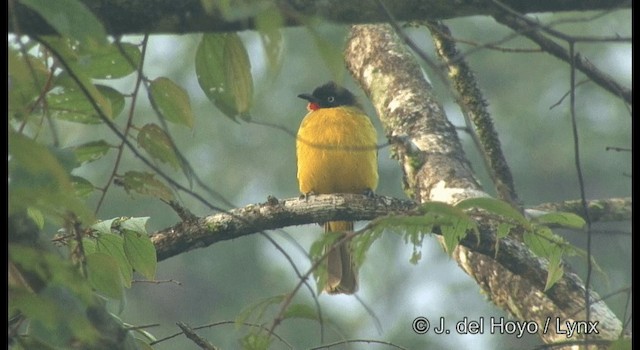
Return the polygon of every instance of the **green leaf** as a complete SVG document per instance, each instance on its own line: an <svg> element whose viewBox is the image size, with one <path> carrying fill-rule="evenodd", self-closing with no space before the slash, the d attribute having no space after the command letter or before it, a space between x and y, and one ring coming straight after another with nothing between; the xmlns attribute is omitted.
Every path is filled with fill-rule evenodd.
<svg viewBox="0 0 640 350"><path fill-rule="evenodd" d="M105 155L113 146L103 140L97 140L73 147L71 149L75 155L77 163L81 164L94 161L99 159Z"/></svg>
<svg viewBox="0 0 640 350"><path fill-rule="evenodd" d="M288 307L283 316L283 319L294 318L299 318L313 320L318 320L318 316L316 311L308 305L302 304L293 304Z"/></svg>
<svg viewBox="0 0 640 350"><path fill-rule="evenodd" d="M149 98L152 103L161 114L167 120L171 122L185 125L193 129L194 119L190 105L189 96L186 91L166 77L161 77L152 81L149 88Z"/></svg>
<svg viewBox="0 0 640 350"><path fill-rule="evenodd" d="M161 181L155 178L154 174L143 172L129 171L124 174L123 178L119 178L119 182L124 188L127 193L135 192L140 194L147 195L161 199L165 201L169 201L173 199L173 194L170 188L169 188Z"/></svg>
<svg viewBox="0 0 640 350"><path fill-rule="evenodd" d="M71 182L75 192L76 196L80 198L86 198L94 191L95 187L92 183L85 179L81 177L72 175L71 178Z"/></svg>
<svg viewBox="0 0 640 350"><path fill-rule="evenodd" d="M351 241L350 246L352 251L353 261L356 267L362 266L364 262L367 253L374 242L378 240L382 236L383 230L374 229L370 229L363 232L353 237Z"/></svg>
<svg viewBox="0 0 640 350"><path fill-rule="evenodd" d="M114 219L111 219L99 221L91 226L91 228L97 232L99 234L109 234L112 232L111 229L113 223L116 219L117 218L112 218Z"/></svg>
<svg viewBox="0 0 640 350"><path fill-rule="evenodd" d="M88 76L94 79L116 79L124 77L134 72L139 64L141 56L140 50L136 45L128 43L119 43L122 52L115 43L98 47L82 45L79 48L79 53L82 57L78 61L78 67L82 69Z"/></svg>
<svg viewBox="0 0 640 350"><path fill-rule="evenodd" d="M544 291L545 292L555 285L562 277L564 272L562 264L562 252L555 254L551 256L549 260L547 280L546 281Z"/></svg>
<svg viewBox="0 0 640 350"><path fill-rule="evenodd" d="M20 134L9 131L9 215L15 211L23 211L30 207L39 210L46 216L61 219L67 216L69 212L75 213L82 222L93 222L93 214L87 207L76 195L70 180L68 171L61 165L57 157L45 147L30 139Z"/></svg>
<svg viewBox="0 0 640 350"><path fill-rule="evenodd" d="M97 249L96 244L96 240L92 238L88 238L84 237L83 239L82 237L82 242L85 255L87 255L95 253ZM74 240L72 244L76 244ZM73 245L72 248L76 248Z"/></svg>
<svg viewBox="0 0 640 350"><path fill-rule="evenodd" d="M280 30L283 26L284 20L279 10L275 7L269 7L268 9L261 12L255 18L257 30L258 29L264 50L266 54L270 75L274 76L280 71L282 64L282 54L284 46L284 41Z"/></svg>
<svg viewBox="0 0 640 350"><path fill-rule="evenodd" d="M495 257L497 257L499 250L499 244L500 240L508 236L512 228L516 227L515 226L511 224L505 222L501 222L500 224L499 222L496 232L496 240L494 250L495 248Z"/></svg>
<svg viewBox="0 0 640 350"><path fill-rule="evenodd" d="M129 262L135 271L139 272L146 278L150 280L154 280L157 264L157 259L155 247L147 234L143 234L128 230L123 230L124 242L124 251Z"/></svg>
<svg viewBox="0 0 640 350"><path fill-rule="evenodd" d="M528 220L516 209L506 202L496 199L488 197L477 197L463 200L455 205L458 208L463 210L473 208L483 209L491 213L504 217L509 218L522 225L529 230L531 226Z"/></svg>
<svg viewBox="0 0 640 350"><path fill-rule="evenodd" d="M65 88L64 90L55 92L48 94L48 107L54 117L68 121L86 124L100 124L102 121L93 106L82 92L75 88ZM105 105L109 106L107 117L113 116L118 116L124 108L124 97L116 90L110 87L102 85L95 85L90 84L97 92Z"/></svg>
<svg viewBox="0 0 640 350"><path fill-rule="evenodd" d="M581 217L575 214L566 212L552 212L544 214L533 219L534 222L546 225L557 225L561 227L573 229L583 229L586 224L585 220Z"/></svg>
<svg viewBox="0 0 640 350"><path fill-rule="evenodd" d="M46 283L63 286L70 291L84 303L89 303L92 299L92 295L91 290L84 279L80 275L75 267L68 261L63 259L57 254L37 249L16 244L9 244L9 261L17 265L21 270L32 274Z"/></svg>
<svg viewBox="0 0 640 350"><path fill-rule="evenodd" d="M102 44L106 43L106 32L102 24L90 10L81 2L77 0L58 0L54 1L46 0L20 0L20 3L30 8L36 12L63 37L68 37L73 38L85 44Z"/></svg>
<svg viewBox="0 0 640 350"><path fill-rule="evenodd" d="M101 92L92 82L90 78L83 69L82 62L83 57L77 52L77 47L76 43L69 39L64 37L53 37L40 37L40 40L46 42L67 64L70 70L74 73L77 80L73 82L73 85L67 85L66 89L81 91L77 84L80 84L86 91L89 96L96 104L99 109L107 119L112 119L120 112L114 113L114 109L110 100L103 96ZM57 81L74 81L69 77L69 72L64 71L57 77ZM86 100L87 105L90 102Z"/></svg>
<svg viewBox="0 0 640 350"><path fill-rule="evenodd" d="M167 163L176 169L180 167L180 162L175 151L174 150L173 145L168 135L157 124L145 124L139 131L137 137L138 145L144 149L151 157L164 163Z"/></svg>
<svg viewBox="0 0 640 350"><path fill-rule="evenodd" d="M62 285L47 285L37 294L28 291L12 289L11 293L12 297L10 302L15 309L19 309L23 314L29 318L29 325L28 332L29 336L57 349L62 348L71 348L72 344L80 342L90 345L97 339L99 335L86 316L87 303Z"/></svg>
<svg viewBox="0 0 640 350"><path fill-rule="evenodd" d="M33 111L33 105L39 96L44 93L44 89L48 79L48 71L43 59L34 57L28 54L26 58L16 50L9 48L8 53L8 108L10 117L22 120Z"/></svg>
<svg viewBox="0 0 640 350"><path fill-rule="evenodd" d="M567 243L561 238L555 235L548 227L542 226L536 226L534 232L527 231L524 233L523 238L525 245L537 256L549 259L553 256L563 251L564 247Z"/></svg>
<svg viewBox="0 0 640 350"><path fill-rule="evenodd" d="M205 95L227 116L233 120L238 116L248 121L253 95L253 85L250 62L245 47L237 34L233 33L225 34L204 34L198 47L196 54L195 62L197 79Z"/></svg>
<svg viewBox="0 0 640 350"><path fill-rule="evenodd" d="M118 235L108 233L99 235L96 241L96 251L99 252L104 253L114 258L120 270L125 287L130 289L133 275L132 267L124 251L124 238Z"/></svg>
<svg viewBox="0 0 640 350"><path fill-rule="evenodd" d="M42 230L44 226L44 218L41 211L36 208L32 207L27 207L27 214L30 219L35 223L39 230Z"/></svg>
<svg viewBox="0 0 640 350"><path fill-rule="evenodd" d="M440 225L441 229L445 247L446 252L451 256L455 248L459 243L461 239L467 235L467 231L473 227L467 220L459 219L451 225Z"/></svg>
<svg viewBox="0 0 640 350"><path fill-rule="evenodd" d="M123 229L129 230L137 233L145 235L147 234L146 225L150 217L135 217L126 219L120 223L120 227Z"/></svg>
<svg viewBox="0 0 640 350"><path fill-rule="evenodd" d="M86 255L86 264L89 283L90 283L92 287L105 296L115 299L119 299L123 297L123 289L121 273L116 259L112 256L98 251L98 252L92 254Z"/></svg>

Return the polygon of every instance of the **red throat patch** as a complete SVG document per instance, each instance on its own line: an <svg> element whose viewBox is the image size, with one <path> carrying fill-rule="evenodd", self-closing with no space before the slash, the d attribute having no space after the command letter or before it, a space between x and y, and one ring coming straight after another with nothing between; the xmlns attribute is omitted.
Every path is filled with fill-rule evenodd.
<svg viewBox="0 0 640 350"><path fill-rule="evenodd" d="M318 104L311 102L309 103L308 103L307 107L308 111L314 111L320 108L320 106Z"/></svg>

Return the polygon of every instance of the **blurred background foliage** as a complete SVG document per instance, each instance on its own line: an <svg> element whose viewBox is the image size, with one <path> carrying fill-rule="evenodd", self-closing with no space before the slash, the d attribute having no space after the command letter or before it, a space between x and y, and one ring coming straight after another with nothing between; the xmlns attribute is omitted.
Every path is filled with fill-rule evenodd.
<svg viewBox="0 0 640 350"><path fill-rule="evenodd" d="M204 182L235 207L265 201L268 195L286 199L298 196L294 137L279 129L257 123L271 123L295 132L306 111L304 101L295 97L333 79L351 89L360 99L379 131L379 145L386 140L370 103L339 62L349 26L318 22L312 27L281 28L282 44L278 66L270 66L258 32L246 31L238 33L250 57L254 94L249 122L227 118L204 94L196 77L194 60L201 35L152 35L148 41L143 73L149 78L168 77L187 92L194 117L194 128L169 123L168 130L179 149ZM416 335L411 329L412 319L422 315L435 322L443 316L447 323L508 315L485 300L478 286L450 259L434 239L425 239L421 260L415 265L410 264L411 248L395 235L387 235L373 245L360 272L360 290L356 297L320 295L319 300L325 318L324 343L347 339L380 339L409 348L455 348L498 349L529 348L540 343L539 337L491 334L471 335ZM569 66L547 54L503 52L484 48L467 56L488 102L521 199L526 206L579 198L568 104L568 97L552 108L569 90ZM175 323L181 321L193 327L237 318L242 311L263 299L289 292L298 281L286 258L260 234L253 235L175 256L158 264L156 279L178 281L162 283L135 282L126 293L126 305L111 304L114 313L123 308L120 318L131 325L160 324L147 330L159 338L178 332ZM610 147L631 148L631 113L621 101L590 82L579 86L576 93L581 155L588 199L630 196L631 186L631 153L606 150ZM596 224L592 252L604 273L594 273L593 287L603 296L631 285L631 228L629 222ZM121 216L150 217L146 228L150 232L171 226L180 220L173 210L155 198L127 193L120 187L111 186L96 218L105 219ZM631 48L629 43L604 43L578 43L577 50L624 85L631 86ZM631 35L631 11L616 11L596 19L573 21L554 27L566 33L593 36ZM500 40L511 31L487 17L469 17L445 21L456 38L479 44ZM287 251L302 272L311 266L304 252L322 231L318 225L305 225L267 233ZM91 125L55 120L60 149L100 139L116 144L119 140L103 124ZM294 318L284 320L275 332L298 349L320 345L320 327L315 319ZM403 198L401 170L386 146L379 151L380 185L376 193ZM99 160L74 169L73 174L87 179L97 186L103 186L111 174L117 154L113 149ZM230 324L199 330L198 334L224 349L236 348L248 329ZM451 121L457 126L465 125L459 110L442 84L425 63L424 68ZM462 130L459 134L476 173L488 192L494 193L481 160L469 137ZM137 127L158 122L144 91L140 91L133 121ZM412 39L435 59L428 31L424 27L412 26L405 29ZM621 319L630 313L626 293L607 298L608 305ZM122 78L99 81L127 95L135 84L135 73ZM213 212L186 194L177 195L184 206L200 217ZM181 336L154 345L155 349L196 348L192 342ZM125 150L120 170L151 171L129 152ZM542 23L565 19L586 18L594 13L565 13L536 15ZM188 184L182 171L163 164L157 165L179 183ZM582 249L587 239L582 232L559 232ZM503 45L514 48L535 48L527 39L517 38ZM268 324L279 308L271 306L262 319L246 321ZM569 263L584 279L585 259L574 259ZM314 306L309 293L303 289L294 302ZM114 121L123 128L132 98L126 98L124 112ZM46 144L51 136L49 126L42 126L38 141ZM230 209L227 205L195 187L196 191L221 208ZM87 199L87 206L94 211L100 194L95 192ZM47 224L43 239L51 239L57 228ZM139 44L142 36L125 36L122 41ZM459 43L462 53L474 46ZM273 348L287 348L274 338ZM363 348L360 343L345 348ZM16 39L9 34L9 45Z"/></svg>

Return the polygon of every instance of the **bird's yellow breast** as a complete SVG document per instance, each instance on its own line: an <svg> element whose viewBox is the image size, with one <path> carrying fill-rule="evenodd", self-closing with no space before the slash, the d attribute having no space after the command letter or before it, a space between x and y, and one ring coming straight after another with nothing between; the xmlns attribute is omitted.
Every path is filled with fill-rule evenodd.
<svg viewBox="0 0 640 350"><path fill-rule="evenodd" d="M376 136L376 132L369 118L358 107L342 106L333 108L322 108L308 113L303 120L299 129L296 142L297 160L297 175L300 192L304 194L312 192L317 194L336 193L362 193L368 190L374 191L378 183Z"/></svg>

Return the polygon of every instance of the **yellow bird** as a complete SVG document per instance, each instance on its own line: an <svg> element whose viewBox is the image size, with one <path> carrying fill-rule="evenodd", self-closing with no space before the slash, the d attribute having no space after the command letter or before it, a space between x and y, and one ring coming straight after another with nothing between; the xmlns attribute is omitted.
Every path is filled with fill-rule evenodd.
<svg viewBox="0 0 640 350"><path fill-rule="evenodd" d="M312 94L300 94L299 97L308 101L307 109L308 113L302 121L297 134L296 146L297 160L297 178L302 195L340 193L373 194L378 184L377 154L377 134L369 118L364 112L351 92L337 85L332 81L315 89ZM348 242L331 251L327 257L328 280L324 290L331 294L343 293L353 294L358 289L356 269ZM324 222L324 232L342 232L353 231L353 222L344 221Z"/></svg>

